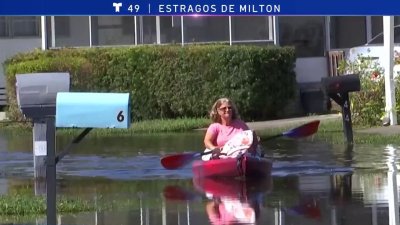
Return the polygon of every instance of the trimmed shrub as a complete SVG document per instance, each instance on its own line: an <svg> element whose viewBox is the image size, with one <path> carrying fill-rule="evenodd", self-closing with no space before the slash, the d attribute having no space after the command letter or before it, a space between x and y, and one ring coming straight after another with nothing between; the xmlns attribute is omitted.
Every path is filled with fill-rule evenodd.
<svg viewBox="0 0 400 225"><path fill-rule="evenodd" d="M43 72L69 72L71 76L71 91L100 92L129 92L131 96L132 119L136 120L185 117L202 117L207 116L209 108L216 99L222 97L231 97L239 107L242 118L249 120L263 120L275 118L294 95L296 81L294 72L295 58L294 48L288 47L271 47L211 45L191 45L186 47L176 46L146 46L117 48L64 49L58 50L36 51L17 55L9 59L5 63L8 95L10 99L9 116L12 120L21 120L21 116L17 108L15 94L15 74Z"/></svg>

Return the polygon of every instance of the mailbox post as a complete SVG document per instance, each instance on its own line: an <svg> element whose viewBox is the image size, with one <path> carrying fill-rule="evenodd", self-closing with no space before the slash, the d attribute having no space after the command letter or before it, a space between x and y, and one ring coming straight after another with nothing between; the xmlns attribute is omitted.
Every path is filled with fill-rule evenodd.
<svg viewBox="0 0 400 225"><path fill-rule="evenodd" d="M17 102L22 114L27 118L31 118L33 121L33 144L34 166L34 177L39 180L46 177L45 166L45 161L48 149L49 150L46 136L47 132L47 118L55 117L56 109L56 100L57 92L64 91L69 91L70 78L68 73L37 73L35 74L28 74L16 75L16 80Z"/></svg>
<svg viewBox="0 0 400 225"><path fill-rule="evenodd" d="M339 105L341 106L342 110L342 119L343 123L344 135L346 139L348 145L353 145L353 136L351 115L349 95L349 92L360 91L360 81L359 76L355 74L350 75L346 75L331 77L322 78L321 82L326 94L332 99Z"/></svg>
<svg viewBox="0 0 400 225"><path fill-rule="evenodd" d="M20 74L16 75L16 85L17 103L23 115L27 118L31 118L34 124L33 129L33 144L34 166L35 188L36 194L42 194L46 193L47 209L47 224L56 224L56 174L55 151L56 146L55 135L55 124L56 102L57 92L64 91L69 91L70 81L70 77L68 73L37 73L35 74Z"/></svg>

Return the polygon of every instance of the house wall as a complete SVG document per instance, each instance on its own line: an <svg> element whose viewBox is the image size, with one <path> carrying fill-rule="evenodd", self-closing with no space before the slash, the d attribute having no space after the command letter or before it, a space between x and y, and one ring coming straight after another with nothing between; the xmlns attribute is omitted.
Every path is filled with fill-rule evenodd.
<svg viewBox="0 0 400 225"><path fill-rule="evenodd" d="M318 82L321 81L322 76L323 77L327 77L328 75L327 64L327 59L324 57L314 57L310 58L297 58L296 63L295 71L297 76L296 77L298 83Z"/></svg>
<svg viewBox="0 0 400 225"><path fill-rule="evenodd" d="M0 39L0 63L1 61L0 68L0 87L5 87L5 81L3 64L6 59L9 58L18 53L24 52L31 51L36 48L41 48L41 39L39 38L17 38L13 39Z"/></svg>

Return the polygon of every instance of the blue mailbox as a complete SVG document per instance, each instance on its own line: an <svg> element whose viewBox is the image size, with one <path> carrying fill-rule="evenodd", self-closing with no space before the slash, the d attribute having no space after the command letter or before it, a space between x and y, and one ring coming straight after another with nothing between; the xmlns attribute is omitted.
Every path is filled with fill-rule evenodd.
<svg viewBox="0 0 400 225"><path fill-rule="evenodd" d="M129 93L96 93L74 92L58 92L56 100L56 127L94 128L129 128L130 124L130 97Z"/></svg>

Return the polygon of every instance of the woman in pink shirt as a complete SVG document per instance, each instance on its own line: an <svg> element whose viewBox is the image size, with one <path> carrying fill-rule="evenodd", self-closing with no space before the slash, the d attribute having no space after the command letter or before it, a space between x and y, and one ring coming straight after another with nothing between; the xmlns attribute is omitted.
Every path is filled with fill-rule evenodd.
<svg viewBox="0 0 400 225"><path fill-rule="evenodd" d="M225 98L219 98L213 105L211 109L210 116L213 123L209 126L205 135L204 142L206 149L213 151L213 155L218 155L222 148L232 137L241 132L249 129L245 122L242 121L239 117L238 111L231 99ZM256 145L259 141L252 141ZM253 135L254 139L257 140L257 136ZM203 158L205 160L209 159Z"/></svg>
<svg viewBox="0 0 400 225"><path fill-rule="evenodd" d="M220 225L241 224L255 224L258 217L259 211L259 204L251 204L247 202L243 202L238 199L228 198L222 198L224 199L214 200L206 204L206 211L208 215L210 221L212 225ZM257 210L254 206L258 207Z"/></svg>

